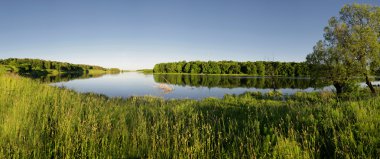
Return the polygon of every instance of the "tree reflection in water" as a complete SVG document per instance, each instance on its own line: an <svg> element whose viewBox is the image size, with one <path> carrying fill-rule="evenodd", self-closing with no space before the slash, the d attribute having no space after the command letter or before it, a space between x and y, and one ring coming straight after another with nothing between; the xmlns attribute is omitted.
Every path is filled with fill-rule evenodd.
<svg viewBox="0 0 380 159"><path fill-rule="evenodd" d="M190 75L168 74L154 74L154 78L155 82L162 83L178 85L196 87L206 87L210 88L214 87L225 88L235 88L239 87L244 88L279 89L284 88L290 88L294 89L296 88L301 89L305 89L313 87L311 80L306 78L295 78L273 77L259 77L237 76L232 76L210 75Z"/></svg>

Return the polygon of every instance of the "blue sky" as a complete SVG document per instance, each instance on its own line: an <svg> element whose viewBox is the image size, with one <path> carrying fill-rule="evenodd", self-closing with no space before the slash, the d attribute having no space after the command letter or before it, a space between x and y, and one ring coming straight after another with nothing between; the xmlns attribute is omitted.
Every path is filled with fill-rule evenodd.
<svg viewBox="0 0 380 159"><path fill-rule="evenodd" d="M21 58L36 58L86 64L90 64L127 69L152 68L155 63L188 60L227 60L248 61L265 60L288 61L303 61L306 55L311 52L313 45L323 36L323 29L330 17L337 15L341 7L345 4L356 2L380 5L380 1L376 0L359 1L347 0L320 0L316 1L306 0L264 0L260 1L250 0L112 0L33 0L0 0L0 58L16 57Z"/></svg>

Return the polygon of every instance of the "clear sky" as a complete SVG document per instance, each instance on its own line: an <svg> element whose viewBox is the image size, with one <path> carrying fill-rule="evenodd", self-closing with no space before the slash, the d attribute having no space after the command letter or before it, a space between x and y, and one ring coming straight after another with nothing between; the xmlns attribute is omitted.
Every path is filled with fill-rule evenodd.
<svg viewBox="0 0 380 159"><path fill-rule="evenodd" d="M227 60L248 61L265 60L288 61L303 61L306 55L311 52L313 45L323 36L323 29L330 17L337 15L340 9L344 4L356 2L380 5L380 0L355 1L351 0L244 0L97 0L0 0L0 58L36 58L86 64L90 64L128 69L152 68L155 63L176 61L207 60Z"/></svg>

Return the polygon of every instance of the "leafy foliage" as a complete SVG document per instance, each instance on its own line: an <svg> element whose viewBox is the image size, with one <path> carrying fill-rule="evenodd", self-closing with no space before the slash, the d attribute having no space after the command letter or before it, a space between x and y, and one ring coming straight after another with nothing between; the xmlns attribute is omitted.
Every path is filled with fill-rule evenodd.
<svg viewBox="0 0 380 159"><path fill-rule="evenodd" d="M369 77L379 71L380 61L380 7L365 5L353 4L351 5L346 5L342 8L338 17L332 17L329 21L328 25L324 30L324 40L317 43L314 47L313 52L307 56L307 62L311 67L312 77L326 83L333 84L337 90L337 93L341 93L348 90L346 88L350 83L355 82L360 75L365 78L367 84L373 93L376 93L370 81Z"/></svg>
<svg viewBox="0 0 380 159"><path fill-rule="evenodd" d="M103 72L107 71L112 73L115 72L120 72L120 70L116 68L107 69L99 66L86 65L80 64L72 64L63 62L51 61L36 59L24 59L10 58L8 59L0 59L0 65L4 65L10 68L12 68L8 71L14 72L25 75L31 75L35 76L44 75L55 72L58 73L80 73L80 74L92 72L99 72L99 71Z"/></svg>
<svg viewBox="0 0 380 159"><path fill-rule="evenodd" d="M154 73L179 73L202 74L245 74L259 76L273 75L278 76L294 77L309 76L309 70L308 65L302 62L301 63L291 62L266 62L262 61L254 62L246 62L224 61L217 61L219 62L211 61L206 62L200 61L193 61L189 62L181 61L183 62L160 63L155 65L153 69Z"/></svg>

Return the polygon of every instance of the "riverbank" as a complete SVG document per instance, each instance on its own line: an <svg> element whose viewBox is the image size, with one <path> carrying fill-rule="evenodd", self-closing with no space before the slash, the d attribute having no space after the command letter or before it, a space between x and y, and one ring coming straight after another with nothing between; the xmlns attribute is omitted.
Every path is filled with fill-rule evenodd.
<svg viewBox="0 0 380 159"><path fill-rule="evenodd" d="M108 157L115 158L214 158L222 157L239 158L276 158L280 157L297 158L321 158L334 156L338 158L376 158L380 153L378 146L380 142L380 97L357 96L343 100L337 100L334 94L326 92L318 93L298 93L285 101L279 98L275 93L269 94L247 93L239 96L227 95L222 99L208 98L200 101L192 100L165 100L155 97L132 97L127 99L111 98L95 94L82 94L66 89L54 87L15 75L0 75L0 140L0 158L104 158Z"/></svg>
<svg viewBox="0 0 380 159"><path fill-rule="evenodd" d="M142 73L149 74L153 73L153 69L139 69L141 70L136 70L136 72L141 72Z"/></svg>
<svg viewBox="0 0 380 159"><path fill-rule="evenodd" d="M0 59L0 67L7 69L3 72L11 72L30 77L34 77L50 75L67 74L98 74L117 73L121 73L120 69L114 68L104 68L99 66L80 64L74 64L63 62L43 60L39 59L17 58L9 58L7 59Z"/></svg>

